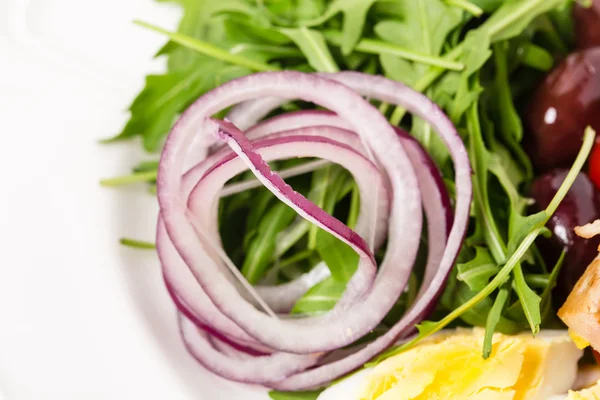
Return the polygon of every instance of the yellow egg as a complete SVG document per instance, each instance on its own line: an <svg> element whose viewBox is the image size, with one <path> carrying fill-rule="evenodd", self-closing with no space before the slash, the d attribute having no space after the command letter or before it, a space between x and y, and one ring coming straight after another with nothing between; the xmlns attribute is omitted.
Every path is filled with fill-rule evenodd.
<svg viewBox="0 0 600 400"><path fill-rule="evenodd" d="M495 334L493 339L492 354L487 360L481 356L484 331L480 329L462 330L446 331L405 352L386 360L373 368L363 370L324 391L317 400L439 400L452 399L501 400L507 399L545 400L553 395L565 393L571 388L577 373L577 362L583 353L574 344L566 331L543 331L535 339L529 334L510 336Z"/></svg>

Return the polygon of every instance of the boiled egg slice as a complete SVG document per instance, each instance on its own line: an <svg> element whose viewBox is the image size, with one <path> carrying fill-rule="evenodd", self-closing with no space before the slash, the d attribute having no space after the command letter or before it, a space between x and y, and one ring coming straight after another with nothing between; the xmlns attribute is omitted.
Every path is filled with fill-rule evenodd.
<svg viewBox="0 0 600 400"><path fill-rule="evenodd" d="M535 339L529 334L509 335L495 334L493 338L492 355L484 360L481 355L484 333L483 329L477 328L471 330L444 331L413 348L386 360L375 367L362 370L350 376L322 392L317 400L383 400L464 399L496 400L512 399L545 400L554 395L566 393L572 386L577 374L577 363L583 352L576 347L566 331L543 331Z"/></svg>

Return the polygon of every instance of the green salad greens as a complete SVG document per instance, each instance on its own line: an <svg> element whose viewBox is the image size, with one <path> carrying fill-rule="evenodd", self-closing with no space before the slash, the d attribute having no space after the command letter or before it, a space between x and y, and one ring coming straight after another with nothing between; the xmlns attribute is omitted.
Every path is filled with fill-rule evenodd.
<svg viewBox="0 0 600 400"><path fill-rule="evenodd" d="M534 238L550 233L543 227L585 161L594 133L589 132L580 156L554 202L543 212L528 216L530 201L525 195L533 177L532 167L522 145L524 130L519 113L537 81L553 67L555 58L563 56L572 48L571 0L171 0L182 8L183 16L175 33L142 21L135 23L170 39L156 54L167 59L167 70L164 74L147 76L145 86L130 106L131 117L122 131L109 142L139 137L148 153L157 153L178 115L199 96L229 80L256 72L288 69L307 72L350 70L383 75L425 93L451 117L467 147L472 165L474 192L469 233L444 292L431 319L441 321L421 323L417 339L384 355L391 355L449 324L484 326L487 332L483 353L487 357L491 350L491 334L496 331L508 333L529 329L535 334L541 327L555 324L550 297L561 263L546 266L535 246ZM357 265L358 256L344 243L300 218L263 187L222 198L219 210L220 231L225 249L250 283L265 282L274 284L289 281L324 260L331 272L331 277L313 287L296 304L292 313L319 314L333 307ZM290 178L287 182L317 205L354 227L361 198L350 174L338 165L326 165L312 172ZM402 126L424 146L439 167L452 194L452 164L444 145L425 122L385 103L374 103L393 123ZM157 161L145 161L135 165L130 175L102 181L109 187L144 181L154 193ZM415 297L422 271L417 265L409 288L382 324L393 324ZM315 393L284 394L272 392L273 399L315 399ZM289 160L270 163L277 171L292 167L302 161ZM152 249L152 244L123 238L123 245ZM313 107L300 101L283 105L285 111ZM253 178L249 171L235 178L237 182Z"/></svg>

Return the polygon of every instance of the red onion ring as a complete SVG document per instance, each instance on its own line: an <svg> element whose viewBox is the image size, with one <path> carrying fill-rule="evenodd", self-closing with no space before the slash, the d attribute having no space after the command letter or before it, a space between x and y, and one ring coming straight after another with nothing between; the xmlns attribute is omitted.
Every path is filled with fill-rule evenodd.
<svg viewBox="0 0 600 400"><path fill-rule="evenodd" d="M204 95L189 108L175 125L163 149L157 182L159 203L169 237L204 290L218 308L246 332L267 346L286 351L302 353L331 350L349 344L366 333L376 325L375 314L385 315L405 286L416 255L421 225L420 196L414 172L394 131L378 111L347 87L327 79L295 72L278 72L257 74L232 81ZM301 324L288 320L275 320L258 311L239 294L223 275L208 254L197 250L204 248L188 218L184 201L181 196L181 169L185 160L185 151L198 129L206 132L207 117L232 103L260 96L282 94L290 98L300 98L328 107L350 122L359 134L364 136L382 165L386 167L394 193L391 211L390 240L399 242L385 257L395 261L392 267L395 279L381 279L379 285L380 291L357 304L364 312L341 313L342 318L315 317ZM354 248L367 250L359 236L325 216L321 222L333 232L353 242ZM410 234L397 241L401 228ZM212 123L213 134L218 133ZM311 204L300 202L304 207ZM207 147L212 141L206 140Z"/></svg>
<svg viewBox="0 0 600 400"><path fill-rule="evenodd" d="M464 238L471 197L470 169L464 145L449 120L431 101L401 84L379 77L355 73L342 73L320 77L290 72L258 74L233 81L205 95L187 110L172 131L163 150L157 183L163 223L159 224L161 262L166 270L177 259L178 266L189 267L187 277L193 276L212 307L212 312L230 325L215 330L214 324L207 324L214 339L199 342L213 349L198 360L210 369L231 379L261 383L284 390L302 389L320 386L358 367L402 337L408 335L431 308L440 292ZM205 173L209 169L218 169L217 161L210 155L203 174L187 181L179 179L184 165L194 164L184 156L192 141L205 150L215 142L208 133L221 135L263 182L281 198L292 203L300 213L318 218L323 227L344 238L367 259L371 255L361 238L286 187L262 160L256 149L236 127L226 122L209 123L209 116L235 102L243 101L229 114L232 121L245 131L283 100L268 96L299 98L325 106L337 114L308 112L309 117L293 119L277 117L248 130L246 134L254 139L281 130L308 128L307 124L356 130L359 140L353 144L363 156L369 155L389 180L392 190L388 251L372 286L364 283L359 274L369 274L366 262L353 278L358 284L350 284L343 298L329 315L302 320L275 320L256 310L252 301L243 298L232 275L225 273L219 256L214 250L214 205L218 192L204 198L205 202L196 203L193 214L186 206L186 200L196 182L207 182L217 174ZM437 170L422 148L406 138L399 139L382 116L353 90L363 95L405 107L428 122L447 144L454 163L457 198L453 225L448 198ZM387 333L349 356L308 369L321 355L312 353L336 349L351 343L376 325L396 299L405 288L416 253L421 226L421 194L428 221L430 241L441 246L430 245L424 281L415 302L405 316ZM260 371L254 375L238 370L234 364L241 359L254 370L264 364L281 371L276 379ZM295 352L299 355L280 353L258 355L245 351L244 341L272 351ZM174 300L186 294L176 289ZM304 366L296 370L291 363L296 361ZM418 163L428 168L411 168ZM179 301L191 309L191 302ZM198 355L198 346L189 350ZM189 349L190 333L185 338ZM342 81L343 85L336 84L331 79ZM405 236L400 236L401 229L406 229ZM420 179L417 188L415 174ZM447 231L452 223L447 242Z"/></svg>
<svg viewBox="0 0 600 400"><path fill-rule="evenodd" d="M165 277L169 287L174 288L171 292L178 292L179 296L173 297L176 303L185 315L206 330L205 326L209 325L226 337L243 346L250 346L261 351L267 351L264 346L255 347L258 343L240 330L228 319L220 314L208 298L195 282L194 278L185 265L168 239L161 219L157 234L157 243ZM368 206L374 190L368 192L365 188L378 181L372 177L378 173L374 167L369 167L369 163L366 159L359 157L347 148L339 150L338 159L351 173L361 175L357 180L362 191L364 203L361 207ZM286 143L294 143L294 139L289 137L297 133L314 134L321 132L339 138L347 138L353 134L334 129L316 128L291 131L277 135L277 139L273 139L256 143L258 148L267 149L278 158L286 158L286 153L282 148ZM184 184L189 179L201 174L205 176L211 172L204 162L188 172L184 178ZM228 153L212 166L213 170L217 165L222 165L233 158L233 153ZM381 214L385 215L387 207L387 195L383 195L379 198L383 203L377 207L385 209ZM215 217L207 224L213 228L217 226L216 213L212 213ZM370 217L366 218L360 218L357 224L358 227L365 225ZM296 151L288 145L287 154L298 155ZM214 241L219 237L218 233L215 228L212 233ZM384 238L383 232L378 239L380 243ZM191 199L194 190L189 190ZM219 186L213 186L213 190L218 190ZM212 155L211 160L219 157ZM332 139L323 139L332 143ZM382 220L381 224L385 226L386 222ZM316 141L317 137L308 139ZM229 180L229 176L222 180ZM275 158L268 156L270 160Z"/></svg>

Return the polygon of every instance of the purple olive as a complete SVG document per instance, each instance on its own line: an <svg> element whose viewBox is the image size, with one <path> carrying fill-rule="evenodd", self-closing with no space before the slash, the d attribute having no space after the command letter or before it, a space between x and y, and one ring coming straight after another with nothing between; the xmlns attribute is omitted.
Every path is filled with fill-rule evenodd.
<svg viewBox="0 0 600 400"><path fill-rule="evenodd" d="M544 171L557 167L569 167L574 160L582 144L582 138L585 127L589 125L598 130L600 126L600 47L574 53L570 55L548 75L535 92L530 102L527 112L526 120L529 130L524 142L525 147L538 171Z"/></svg>
<svg viewBox="0 0 600 400"><path fill-rule="evenodd" d="M597 28L600 26L600 0L593 0L590 8L584 7L576 3L573 10L574 23L577 47L583 49L600 46L600 29Z"/></svg>
<svg viewBox="0 0 600 400"><path fill-rule="evenodd" d="M600 238L584 239L577 236L573 231L574 227L583 225L600 218L600 193L585 173L580 173L577 177L569 191L547 224L552 233L551 238L541 238L538 242L538 246L549 268L553 266L563 250L566 252L564 261L554 294L556 299L562 304L588 265L598 254L597 248L600 243ZM539 211L546 208L569 172L565 169L555 169L537 178L533 183L530 196L535 200L534 211Z"/></svg>

